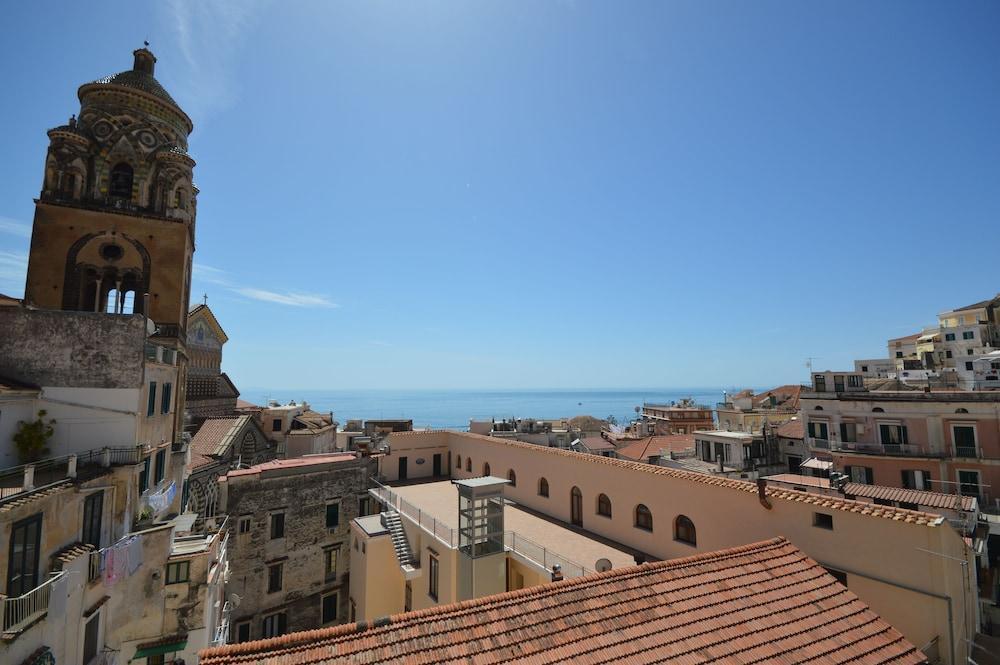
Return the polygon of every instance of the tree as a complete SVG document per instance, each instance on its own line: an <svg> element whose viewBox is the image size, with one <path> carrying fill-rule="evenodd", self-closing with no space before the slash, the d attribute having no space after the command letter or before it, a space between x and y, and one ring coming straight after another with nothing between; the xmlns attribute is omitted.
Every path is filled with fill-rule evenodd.
<svg viewBox="0 0 1000 665"><path fill-rule="evenodd" d="M28 463L36 461L44 457L49 451L47 444L54 433L55 419L44 420L47 411L39 409L36 420L29 422L19 420L17 432L13 435L13 440L21 463Z"/></svg>

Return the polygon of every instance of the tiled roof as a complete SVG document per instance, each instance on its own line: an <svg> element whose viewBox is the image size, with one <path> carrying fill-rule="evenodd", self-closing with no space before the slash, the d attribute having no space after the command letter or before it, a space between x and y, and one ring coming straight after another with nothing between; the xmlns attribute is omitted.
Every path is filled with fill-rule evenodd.
<svg viewBox="0 0 1000 665"><path fill-rule="evenodd" d="M228 478L250 475L259 475L263 472L322 465L333 463L354 461L358 458L352 453L321 455L311 455L303 457L287 459L278 459L258 464L248 468L229 471L227 475Z"/></svg>
<svg viewBox="0 0 1000 665"><path fill-rule="evenodd" d="M781 424L775 431L776 436L791 439L804 439L805 433L804 422L800 419L794 419Z"/></svg>
<svg viewBox="0 0 1000 665"><path fill-rule="evenodd" d="M756 483L747 481L670 468L629 460L582 453L561 449L465 432L447 430L430 434L443 434L479 441L486 445L498 445L524 448L538 455L569 456L585 463L608 465L660 476L670 477L686 481L717 486L756 495L757 491ZM766 495L773 499L809 503L829 510L856 513L932 527L942 524L944 519L934 514L862 502L771 487L766 487ZM419 431L392 433L389 438L390 443L394 437L412 437L427 436L429 432Z"/></svg>
<svg viewBox="0 0 1000 665"><path fill-rule="evenodd" d="M244 416L212 418L206 419L190 442L191 460L188 469L194 469L216 462L215 457L224 455L234 436L251 416L243 415Z"/></svg>
<svg viewBox="0 0 1000 665"><path fill-rule="evenodd" d="M607 440L601 437L583 437L580 442L591 451L604 451L615 450L614 444Z"/></svg>
<svg viewBox="0 0 1000 665"><path fill-rule="evenodd" d="M992 298L965 306L953 309L954 312L985 308L993 305L995 306L1000 304L1000 293Z"/></svg>
<svg viewBox="0 0 1000 665"><path fill-rule="evenodd" d="M618 449L617 454L622 457L634 460L646 462L652 456L659 456L661 448L673 452L678 452L694 448L694 437L690 434L676 434L674 435L652 436Z"/></svg>
<svg viewBox="0 0 1000 665"><path fill-rule="evenodd" d="M88 553L94 550L94 546L77 541L63 548L51 556L52 560L60 564L59 569L80 556Z"/></svg>
<svg viewBox="0 0 1000 665"><path fill-rule="evenodd" d="M847 483L843 489L844 493L855 496L915 504L927 508L944 508L963 511L971 511L975 502L973 497L962 496L936 492L854 483Z"/></svg>
<svg viewBox="0 0 1000 665"><path fill-rule="evenodd" d="M199 655L201 665L360 663L511 663L702 662L923 663L926 658L896 630L811 559L781 537L773 540L696 556L636 566L394 616L371 622L296 633L272 639L203 650Z"/></svg>
<svg viewBox="0 0 1000 665"><path fill-rule="evenodd" d="M766 400L772 396L775 398L777 408L793 409L796 410L799 408L799 399L802 388L800 384L788 384L771 389L753 396L753 405L756 407L763 407Z"/></svg>
<svg viewBox="0 0 1000 665"><path fill-rule="evenodd" d="M0 293L0 306L5 305L18 305L22 304L22 300L5 294Z"/></svg>
<svg viewBox="0 0 1000 665"><path fill-rule="evenodd" d="M72 479L67 478L43 488L27 492L19 493L9 497L3 498L0 502L0 512L8 512L35 502L59 492L65 489L72 487Z"/></svg>
<svg viewBox="0 0 1000 665"><path fill-rule="evenodd" d="M161 84L150 74L132 69L124 71L92 82L83 87L94 85L115 85L135 89L150 94L179 109L178 105Z"/></svg>

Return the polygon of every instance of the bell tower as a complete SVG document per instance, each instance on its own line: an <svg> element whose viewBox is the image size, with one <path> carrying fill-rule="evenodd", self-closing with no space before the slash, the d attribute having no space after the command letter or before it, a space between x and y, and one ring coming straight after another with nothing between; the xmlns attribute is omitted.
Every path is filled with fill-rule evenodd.
<svg viewBox="0 0 1000 665"><path fill-rule="evenodd" d="M194 248L197 189L193 183L194 160L187 154L188 138L193 128L191 120L153 76L157 58L145 47L135 50L133 68L83 85L79 89L80 112L64 125L50 129L42 188L36 203L25 291L25 303L40 308L119 314L143 313L157 326L156 335L183 350Z"/></svg>

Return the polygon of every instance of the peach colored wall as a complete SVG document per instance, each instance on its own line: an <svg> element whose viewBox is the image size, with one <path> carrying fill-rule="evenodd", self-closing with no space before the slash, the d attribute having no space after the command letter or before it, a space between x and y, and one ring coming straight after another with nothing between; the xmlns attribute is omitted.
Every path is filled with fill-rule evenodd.
<svg viewBox="0 0 1000 665"><path fill-rule="evenodd" d="M867 579L861 597L920 646L937 637L951 645L947 604L952 602L956 632L964 632L962 607L964 582L959 565L918 551L924 548L955 557L972 558L960 537L947 524L927 526L819 506L801 501L801 493L788 493L789 498L772 497L770 511L759 503L753 483L714 485L703 477L639 464L460 433L396 433L390 438L394 456L406 450L445 446L463 458L463 470L453 469L453 478L478 476L485 461L490 463L493 475L505 477L510 468L517 470L517 486L505 488L507 498L564 521L570 521L570 489L577 485L583 493L583 528L662 559L721 549L782 535L822 564L849 573L849 579ZM692 519L697 527L697 547L674 540L672 524L680 513ZM654 518L652 533L633 526L634 508L640 503L647 505ZM602 491L612 500L612 519L598 517L595 512L596 495ZM833 515L833 531L812 526L816 511ZM537 495L538 479L543 476L549 481L548 498ZM464 460L471 456L473 473L464 472ZM944 650L960 656L960 643ZM976 616L973 600L969 600L969 616ZM968 586L968 598L975 599L975 588ZM914 617L933 616L929 624ZM935 595L948 597L950 601L935 600ZM914 593L926 602L915 601Z"/></svg>

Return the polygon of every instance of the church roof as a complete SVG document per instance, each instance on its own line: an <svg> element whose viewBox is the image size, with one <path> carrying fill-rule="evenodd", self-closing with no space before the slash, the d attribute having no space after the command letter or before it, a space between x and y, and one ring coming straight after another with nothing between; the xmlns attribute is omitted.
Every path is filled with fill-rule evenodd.
<svg viewBox="0 0 1000 665"><path fill-rule="evenodd" d="M178 108L180 107L162 85L151 75L144 72L133 70L127 70L94 81L86 85L115 85L135 89L152 95Z"/></svg>
<svg viewBox="0 0 1000 665"><path fill-rule="evenodd" d="M190 310L188 314L188 328L191 328L192 322L199 318L204 318L221 343L225 344L229 339L224 330L219 323L213 312L207 304L199 304Z"/></svg>

